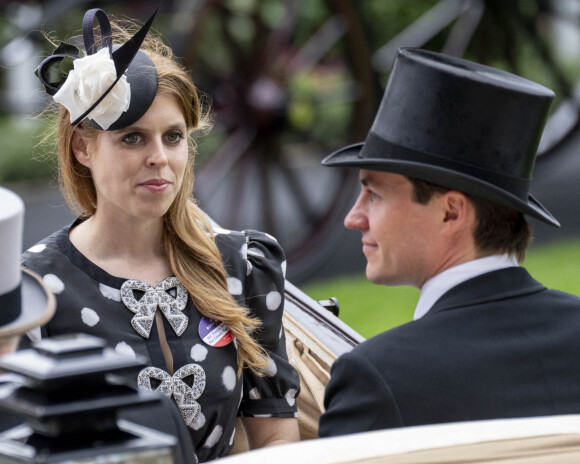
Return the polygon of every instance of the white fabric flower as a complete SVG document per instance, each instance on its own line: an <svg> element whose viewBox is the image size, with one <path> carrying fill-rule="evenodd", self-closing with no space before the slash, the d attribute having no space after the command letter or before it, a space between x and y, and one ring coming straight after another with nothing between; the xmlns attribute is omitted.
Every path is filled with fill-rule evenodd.
<svg viewBox="0 0 580 464"><path fill-rule="evenodd" d="M74 60L74 69L70 71L66 80L60 89L53 97L55 101L66 107L70 114L71 123L84 113L109 88L116 78L116 72L114 62L110 57L108 48L103 48L96 53ZM106 131L129 107L131 96L130 85L124 74L103 100L88 116Z"/></svg>

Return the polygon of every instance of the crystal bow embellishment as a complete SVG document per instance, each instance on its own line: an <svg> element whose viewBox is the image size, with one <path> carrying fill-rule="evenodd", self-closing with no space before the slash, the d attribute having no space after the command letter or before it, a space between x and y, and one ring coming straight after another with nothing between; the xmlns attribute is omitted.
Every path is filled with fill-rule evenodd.
<svg viewBox="0 0 580 464"><path fill-rule="evenodd" d="M152 390L160 392L167 396L173 396L187 425L190 426L197 418L202 408L196 400L200 397L204 390L206 385L206 376L202 367L197 364L192 363L184 366L179 369L171 376L163 370L155 367L148 367L142 370L138 376L138 386L140 390L150 391ZM192 388L182 380L191 375L193 376L193 383ZM154 379L161 382L157 388L153 389L150 379Z"/></svg>
<svg viewBox="0 0 580 464"><path fill-rule="evenodd" d="M186 329L188 324L188 317L182 313L186 305L188 296L186 289L175 277L170 277L165 279L154 288L149 284L136 280L128 280L124 282L121 288L121 298L126 307L135 314L131 321L133 328L143 337L148 339L152 328L157 306L162 311L170 325L178 336L181 336ZM145 293L141 299L137 300L134 294L135 290ZM173 296L167 291L173 288L176 290L176 297Z"/></svg>

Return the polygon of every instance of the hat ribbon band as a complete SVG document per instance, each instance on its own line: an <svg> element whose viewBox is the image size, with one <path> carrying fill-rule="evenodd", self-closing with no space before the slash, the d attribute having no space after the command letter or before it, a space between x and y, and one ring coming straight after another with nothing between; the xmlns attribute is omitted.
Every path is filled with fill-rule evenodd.
<svg viewBox="0 0 580 464"><path fill-rule="evenodd" d="M432 154L409 148L396 144L382 138L371 132L367 136L363 147L359 154L359 159L376 159L378 164L382 161L402 161L447 169L494 185L518 197L527 201L529 190L530 179L516 176L507 175L503 173L480 168L468 164L450 160Z"/></svg>
<svg viewBox="0 0 580 464"><path fill-rule="evenodd" d="M5 325L13 321L18 318L21 312L21 285L18 285L15 289L0 296L0 326Z"/></svg>
<svg viewBox="0 0 580 464"><path fill-rule="evenodd" d="M45 80L44 76L43 71L46 66L47 69L52 61L62 61L65 57L69 56L73 58L78 58L78 55L62 54L55 54L50 56L46 58L39 64L37 72L37 76L41 83L44 87L46 91L49 95L53 95L57 93L60 87L54 86Z"/></svg>
<svg viewBox="0 0 580 464"><path fill-rule="evenodd" d="M91 55L95 53L99 50L95 45L95 41L93 27L94 19L96 18L99 26L102 46L101 48L107 47L112 53L112 31L109 19L104 11L97 8L86 11L82 24L83 32L83 41L88 55Z"/></svg>

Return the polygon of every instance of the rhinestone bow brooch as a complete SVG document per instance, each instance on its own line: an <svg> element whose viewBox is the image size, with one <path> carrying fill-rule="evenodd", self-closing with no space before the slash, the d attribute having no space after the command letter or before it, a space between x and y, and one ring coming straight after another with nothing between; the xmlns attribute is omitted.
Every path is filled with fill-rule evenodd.
<svg viewBox="0 0 580 464"><path fill-rule="evenodd" d="M176 277L169 277L160 282L155 288L148 284L137 280L128 280L124 282L121 288L121 298L126 307L135 314L131 321L133 328L143 337L148 339L153 325L156 309L159 308L177 335L181 336L186 329L188 324L188 317L182 313L186 305L188 296L186 289ZM145 293L138 301L135 297L135 291ZM175 289L175 297L168 291L172 289Z"/></svg>
<svg viewBox="0 0 580 464"><path fill-rule="evenodd" d="M200 397L204 390L206 385L206 376L202 367L197 364L192 363L184 366L177 370L172 376L163 370L155 367L148 367L142 370L138 376L138 386L140 390L150 391L151 390L157 391L169 397L172 395L187 425L190 426L197 418L202 408L196 400ZM193 381L192 388L183 380L189 376L193 376ZM161 383L154 389L150 379L153 379Z"/></svg>

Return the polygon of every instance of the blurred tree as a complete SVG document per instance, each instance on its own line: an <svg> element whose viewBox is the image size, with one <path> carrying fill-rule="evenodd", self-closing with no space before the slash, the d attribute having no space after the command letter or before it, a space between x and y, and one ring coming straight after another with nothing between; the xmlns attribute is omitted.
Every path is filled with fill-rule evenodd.
<svg viewBox="0 0 580 464"><path fill-rule="evenodd" d="M542 151L556 150L559 142L576 129L580 112L576 88L580 73L579 60L559 53L563 42L559 33L567 25L580 44L578 0L164 0L154 25L191 70L196 83L211 101L216 124L210 135L199 140L196 193L203 207L225 228L260 228L277 236L287 251L294 276L316 271L312 264L331 254L342 229L342 219L358 188L356 177L345 171L320 169L321 157L344 145L363 140L374 116L396 52L399 46L415 46L454 54L520 74L554 89L559 97L542 143ZM26 79L14 78L8 60L26 56L15 49L31 42L29 57L52 51L38 31L52 31L61 40L78 31L84 10L98 6L112 15L143 19L159 4L156 0L100 1L78 0L50 0L2 3L0 21L0 58L9 72L3 72L1 111L13 113L18 109L29 115L27 94L43 95L38 88L19 94L9 85L25 86ZM28 159L17 154L20 146L29 157L30 147L24 143L12 148L18 159Z"/></svg>

